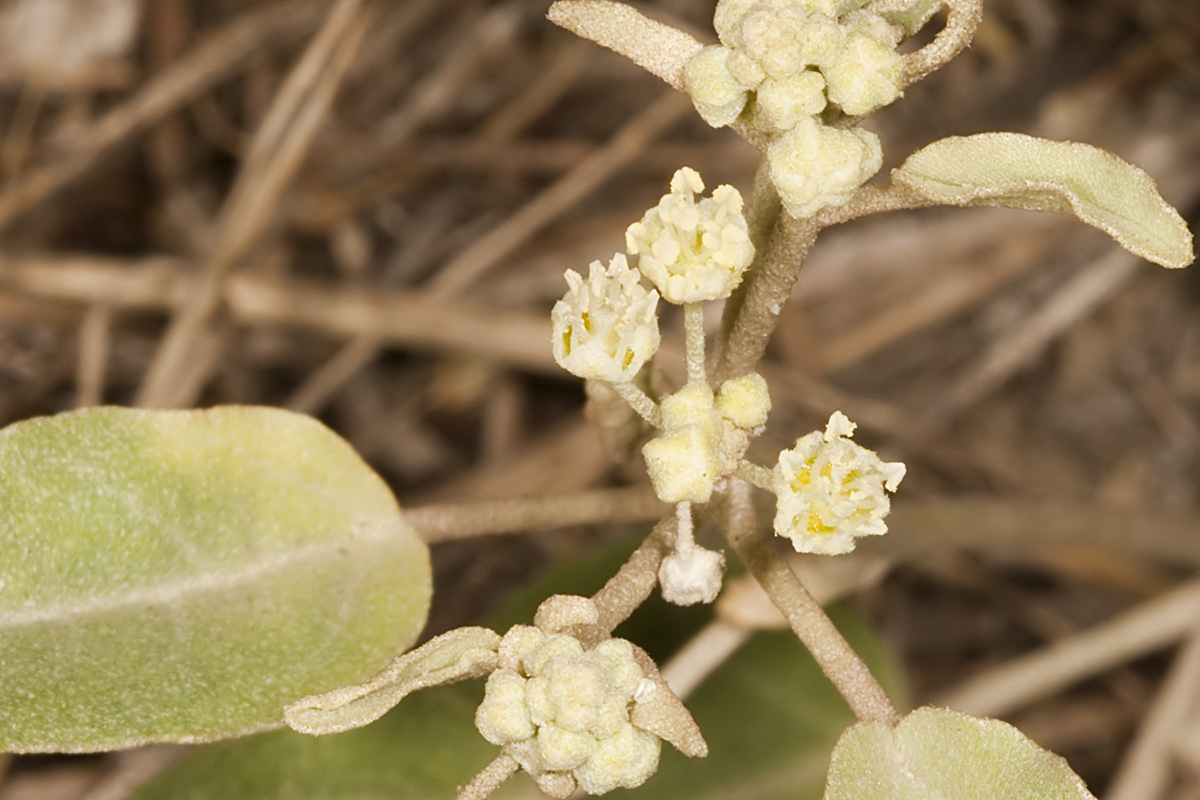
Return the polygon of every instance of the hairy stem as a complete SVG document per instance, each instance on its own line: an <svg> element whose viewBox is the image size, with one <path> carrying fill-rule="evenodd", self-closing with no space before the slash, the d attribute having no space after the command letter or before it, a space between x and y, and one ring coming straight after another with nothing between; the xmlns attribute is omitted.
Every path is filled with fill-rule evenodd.
<svg viewBox="0 0 1200 800"><path fill-rule="evenodd" d="M768 247L770 239L782 211L781 203L777 192L770 178L768 161L762 158L756 173L750 196L745 208L745 213L751 240L755 249L755 257L742 282L725 302L720 333L716 338L713 350L714 364L722 360L728 334L745 303L747 288L752 276L759 270Z"/></svg>
<svg viewBox="0 0 1200 800"><path fill-rule="evenodd" d="M723 516L723 532L736 553L760 584L773 603L786 617L792 630L810 651L821 668L845 699L860 721L877 721L895 726L900 720L900 715L878 682L789 566L773 549L771 539L757 526L748 485L731 477L726 499L726 512Z"/></svg>
<svg viewBox="0 0 1200 800"><path fill-rule="evenodd" d="M907 55L904 61L903 85L907 86L927 76L955 57L971 43L982 18L982 0L944 0L949 12L945 27L928 45Z"/></svg>
<svg viewBox="0 0 1200 800"><path fill-rule="evenodd" d="M565 494L446 505L429 505L404 510L405 519L416 529L423 540L430 544L483 535L510 533L533 529L551 528L569 525L640 521L661 517L666 508L649 487L592 490Z"/></svg>
<svg viewBox="0 0 1200 800"><path fill-rule="evenodd" d="M661 412L658 405L639 387L632 383L613 383L613 388L620 396L641 418L654 427L661 427L662 423Z"/></svg>
<svg viewBox="0 0 1200 800"><path fill-rule="evenodd" d="M772 470L757 464L742 459L735 471L736 476L752 485L769 492L773 492L774 474Z"/></svg>
<svg viewBox="0 0 1200 800"><path fill-rule="evenodd" d="M658 569L676 537L676 517L672 515L661 520L646 539L619 570L592 598L599 610L599 619L591 632L595 637L595 641L587 641L584 645L591 646L611 635L612 631L648 598L658 582Z"/></svg>
<svg viewBox="0 0 1200 800"><path fill-rule="evenodd" d="M699 302L693 302L684 304L686 362L687 368L687 379L689 383L697 382L702 383L707 381L705 369L705 344L703 304Z"/></svg>
<svg viewBox="0 0 1200 800"><path fill-rule="evenodd" d="M765 352L768 341L776 325L778 316L790 294L802 263L819 230L819 225L811 218L797 219L781 213L760 263L748 278L743 302L732 318L725 321L728 325L714 376L716 384L753 371Z"/></svg>
<svg viewBox="0 0 1200 800"><path fill-rule="evenodd" d="M485 800L501 785L519 769L519 764L512 756L502 752L485 767L465 786L460 789L456 796L456 800Z"/></svg>
<svg viewBox="0 0 1200 800"><path fill-rule="evenodd" d="M899 184L885 183L886 184L863 186L850 201L841 206L823 209L813 217L821 229L877 213L923 208L938 205L936 201L921 196Z"/></svg>

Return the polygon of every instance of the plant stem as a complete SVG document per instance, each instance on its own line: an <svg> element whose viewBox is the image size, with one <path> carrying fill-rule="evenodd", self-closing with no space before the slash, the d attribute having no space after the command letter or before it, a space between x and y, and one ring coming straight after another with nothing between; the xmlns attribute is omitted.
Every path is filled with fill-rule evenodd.
<svg viewBox="0 0 1200 800"><path fill-rule="evenodd" d="M945 27L928 45L906 56L902 81L904 86L910 85L936 70L952 59L968 46L973 38L982 18L982 0L945 0L949 13Z"/></svg>
<svg viewBox="0 0 1200 800"><path fill-rule="evenodd" d="M778 194L770 178L769 165L766 159L762 159L756 172L750 196L745 208L745 213L751 240L755 249L755 257L742 282L725 302L722 318L721 331L714 344L714 363L720 362L729 331L744 305L748 286L759 269L782 209Z"/></svg>
<svg viewBox="0 0 1200 800"><path fill-rule="evenodd" d="M938 205L936 201L921 196L901 185L888 182L883 184L864 186L845 205L823 209L813 217L821 229L877 213L922 208Z"/></svg>
<svg viewBox="0 0 1200 800"><path fill-rule="evenodd" d="M772 470L757 464L743 460L738 464L735 475L739 478L755 486L768 492L774 492L774 474Z"/></svg>
<svg viewBox="0 0 1200 800"><path fill-rule="evenodd" d="M550 528L581 524L641 521L661 517L667 507L648 486L593 490L564 494L458 504L421 506L403 511L406 521L416 529L423 540L430 544L489 534L513 533L531 529Z"/></svg>
<svg viewBox="0 0 1200 800"><path fill-rule="evenodd" d="M723 532L736 553L760 584L773 603L786 617L793 631L809 650L823 671L846 700L860 721L878 721L894 726L900 721L900 715L878 682L789 566L772 548L772 541L757 527L748 484L731 477L725 500L727 513L723 514Z"/></svg>
<svg viewBox="0 0 1200 800"><path fill-rule="evenodd" d="M732 318L723 321L728 325L713 378L716 383L753 371L761 359L784 304L789 297L799 271L820 227L812 218L796 218L780 214L761 262L748 279L743 302Z"/></svg>
<svg viewBox="0 0 1200 800"><path fill-rule="evenodd" d="M589 647L610 636L613 630L648 598L658 582L658 570L662 560L669 551L676 535L676 517L672 515L661 520L646 539L619 570L592 598L599 610L599 620L590 632L596 640L583 642Z"/></svg>
<svg viewBox="0 0 1200 800"><path fill-rule="evenodd" d="M512 756L502 752L485 767L465 786L460 789L456 796L456 800L485 800L501 785L519 769L519 764Z"/></svg>
<svg viewBox="0 0 1200 800"><path fill-rule="evenodd" d="M705 370L705 344L703 304L700 302L684 303L685 341L687 373L688 383L698 382L703 383L708 382Z"/></svg>
<svg viewBox="0 0 1200 800"><path fill-rule="evenodd" d="M641 389L633 383L613 383L613 388L628 405L645 421L656 428L660 428L662 424L661 412L657 404Z"/></svg>

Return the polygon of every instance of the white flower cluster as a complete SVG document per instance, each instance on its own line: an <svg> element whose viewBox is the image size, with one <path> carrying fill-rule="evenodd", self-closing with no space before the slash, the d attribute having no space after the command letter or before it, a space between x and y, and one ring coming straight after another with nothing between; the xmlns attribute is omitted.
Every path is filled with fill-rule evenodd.
<svg viewBox="0 0 1200 800"><path fill-rule="evenodd" d="M661 402L663 433L646 443L642 450L656 494L665 502L708 502L717 481L735 470L753 434L764 424L770 409L770 400L765 380L758 374L753 373L724 382L715 396L708 384L696 382L688 384Z"/></svg>
<svg viewBox="0 0 1200 800"><path fill-rule="evenodd" d="M726 298L738 284L754 256L754 248L750 241L747 223L742 213L743 201L739 192L730 185L719 186L709 198L696 202L694 195L703 191L704 185L699 174L688 166L675 172L670 185L670 193L662 197L657 205L646 212L642 220L630 226L625 234L629 254L639 256L638 268L654 284L665 299L674 304L708 301Z"/></svg>
<svg viewBox="0 0 1200 800"><path fill-rule="evenodd" d="M840 554L853 550L857 536L884 534L887 529L883 519L890 509L890 502L884 490L895 491L905 473L904 463L883 461L873 452L849 440L856 426L840 412L833 412L823 433L816 431L799 439L793 448L782 452L774 472L774 490L778 501L774 527L777 534L789 538L798 553Z"/></svg>
<svg viewBox="0 0 1200 800"><path fill-rule="evenodd" d="M719 0L714 21L721 44L704 48L687 64L684 83L700 115L713 127L725 126L744 116L747 125L777 137L768 150L768 168L788 214L805 217L825 207L840 205L882 165L878 136L861 128L844 129L827 126L819 116L831 109L855 117L893 102L900 93L904 59L896 50L904 31L880 15L862 8L866 0Z"/></svg>
<svg viewBox="0 0 1200 800"><path fill-rule="evenodd" d="M606 269L599 261L591 263L587 281L571 269L564 274L570 288L564 298L556 303L551 313L554 336L552 341L554 357L559 365L578 377L615 383L628 383L659 348L660 338L657 319L658 293L652 290L648 292L640 283L639 272L629 267L623 254L616 254Z"/></svg>
<svg viewBox="0 0 1200 800"><path fill-rule="evenodd" d="M499 649L499 668L488 678L484 699L476 714L476 726L489 742L501 746L553 797L567 797L578 788L590 794L602 794L619 787L632 788L641 785L657 768L661 746L659 737L634 725L629 718L642 695L656 690L636 661L629 641L609 638L587 651L576 637L563 632L549 633L533 626L515 626L502 638Z"/></svg>

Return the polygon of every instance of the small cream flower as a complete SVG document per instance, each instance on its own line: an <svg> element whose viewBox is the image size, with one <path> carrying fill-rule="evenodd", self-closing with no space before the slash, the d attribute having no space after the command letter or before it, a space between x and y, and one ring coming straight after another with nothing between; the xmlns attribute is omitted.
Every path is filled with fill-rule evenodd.
<svg viewBox="0 0 1200 800"><path fill-rule="evenodd" d="M629 267L623 254L616 254L606 269L599 261L591 263L587 281L571 269L564 274L569 286L566 296L555 304L551 314L553 331L552 346L555 359L564 369L581 378L619 383L631 383L637 373L658 348L660 340L657 318L658 292L642 288L638 271Z"/></svg>
<svg viewBox="0 0 1200 800"><path fill-rule="evenodd" d="M626 239L628 252L639 256L638 267L668 301L677 304L727 298L741 280L754 255L746 220L742 213L743 201L739 191L728 185L719 186L710 197L696 202L694 195L705 188L696 170L684 166L675 173L670 184L671 192L663 196L657 206L647 211L643 219L627 228Z"/></svg>
<svg viewBox="0 0 1200 800"><path fill-rule="evenodd" d="M905 466L898 462L882 462L874 452L849 440L856 426L840 412L834 412L823 433L813 432L798 440L792 449L781 452L774 474L774 489L777 499L777 511L774 523L775 533L791 540L798 553L838 554L852 551L858 536L884 534L887 529L883 519L891 508L885 490L894 492L905 473Z"/></svg>
<svg viewBox="0 0 1200 800"><path fill-rule="evenodd" d="M862 184L878 171L882 164L882 153L878 135L861 128L845 130L824 126L812 117L805 119L769 146L767 153L769 173L787 213L796 218L810 216L823 208L842 205L848 201Z"/></svg>

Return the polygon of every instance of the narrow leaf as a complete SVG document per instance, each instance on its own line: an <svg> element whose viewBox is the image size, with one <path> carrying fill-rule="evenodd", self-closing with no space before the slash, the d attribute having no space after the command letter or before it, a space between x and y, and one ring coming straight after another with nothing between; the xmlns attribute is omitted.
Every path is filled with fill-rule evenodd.
<svg viewBox="0 0 1200 800"><path fill-rule="evenodd" d="M316 735L342 732L365 725L378 719L411 692L488 674L496 668L500 636L486 627L470 627L456 629L436 637L420 647L395 659L389 666L367 682L304 698L289 705L285 710L286 723L298 732Z"/></svg>
<svg viewBox="0 0 1200 800"><path fill-rule="evenodd" d="M311 418L270 408L225 407L202 411L155 412L102 407L21 422L0 433L0 751L98 751L157 741L206 741L282 726L284 703L370 676L411 643L424 623L430 595L428 550L405 523L389 490L344 441Z"/></svg>
<svg viewBox="0 0 1200 800"><path fill-rule="evenodd" d="M858 723L844 733L834 751L824 800L928 800L933 797L965 800L1096 800L1064 759L1037 746L1014 727L1002 721L977 718L947 709L922 708L906 716L895 729L878 722Z"/></svg>
<svg viewBox="0 0 1200 800"><path fill-rule="evenodd" d="M626 4L609 0L558 0L551 5L547 16L550 21L578 35L624 56L673 87L682 91L684 87L683 70L689 60L702 49L703 45L687 33L649 18Z"/></svg>
<svg viewBox="0 0 1200 800"><path fill-rule="evenodd" d="M910 156L892 175L894 181L935 202L953 205L989 205L1073 214L1082 221L1106 232L1130 252L1168 268L1185 267L1193 261L1192 236L1181 216L1159 195L1155 183L1144 171L1099 148L1076 142L1055 142L1015 133L987 133L939 140Z"/></svg>

